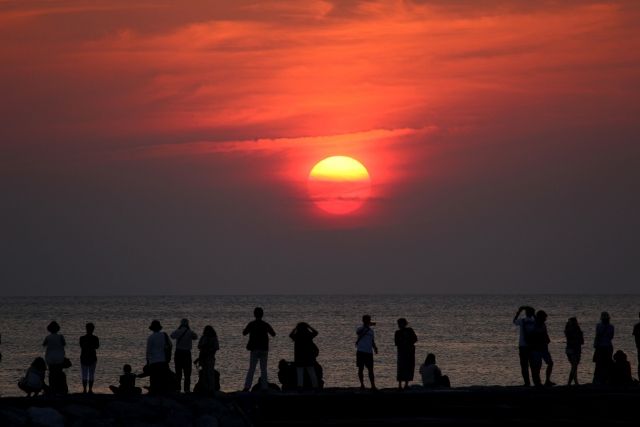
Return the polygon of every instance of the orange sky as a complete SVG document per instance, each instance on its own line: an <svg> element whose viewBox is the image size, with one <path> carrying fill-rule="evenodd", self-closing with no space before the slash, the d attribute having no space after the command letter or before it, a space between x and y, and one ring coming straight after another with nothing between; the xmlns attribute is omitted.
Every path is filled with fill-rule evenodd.
<svg viewBox="0 0 640 427"><path fill-rule="evenodd" d="M607 174L626 158L637 138L640 91L640 3L633 1L450 1L438 0L232 1L12 1L0 0L0 113L2 120L0 143L5 154L0 160L0 177L11 183L47 182L64 189L71 212L88 188L114 194L127 187L124 204L188 187L194 198L182 201L195 209L202 192L246 195L245 208L264 206L270 221L289 216L298 227L332 227L315 221L304 183L314 162L331 155L352 155L365 163L372 177L373 199L357 224L377 227L393 219L417 226L427 220L417 212L431 212L435 198L416 202L415 193L453 194L465 200L454 211L485 197L471 194L468 185L482 181L487 188L513 180L507 198L517 198L515 188L541 182L535 174L544 169L544 177L576 177L582 173L559 165L576 159ZM613 164L596 165L611 143L623 147ZM18 210L32 208L31 202L18 203Z"/></svg>

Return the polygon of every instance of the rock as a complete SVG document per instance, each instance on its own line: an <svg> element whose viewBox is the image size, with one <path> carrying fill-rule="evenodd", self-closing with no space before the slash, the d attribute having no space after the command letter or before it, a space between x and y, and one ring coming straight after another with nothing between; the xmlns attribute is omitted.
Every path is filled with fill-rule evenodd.
<svg viewBox="0 0 640 427"><path fill-rule="evenodd" d="M171 427L180 427L189 426L193 424L193 416L190 411L171 411L166 418L164 422L166 426Z"/></svg>
<svg viewBox="0 0 640 427"><path fill-rule="evenodd" d="M63 408L62 411L65 415L70 416L76 418L81 418L94 419L100 417L100 411L94 408L87 406L75 404L71 404Z"/></svg>
<svg viewBox="0 0 640 427"><path fill-rule="evenodd" d="M196 420L195 427L219 427L218 419L210 415L203 415Z"/></svg>
<svg viewBox="0 0 640 427"><path fill-rule="evenodd" d="M115 427L119 425L116 421L116 420L112 418L107 418L103 419L97 418L99 419L94 419L84 420L81 425L84 427Z"/></svg>
<svg viewBox="0 0 640 427"><path fill-rule="evenodd" d="M0 410L0 424L4 427L24 426L27 422L27 413L23 410L11 408L5 408Z"/></svg>
<svg viewBox="0 0 640 427"><path fill-rule="evenodd" d="M185 411L187 410L186 407L179 403L173 399L164 397L150 397L142 400L144 405L155 410L161 409L159 410L165 409L178 412Z"/></svg>
<svg viewBox="0 0 640 427"><path fill-rule="evenodd" d="M131 420L135 419L154 420L162 417L165 415L161 411L155 410L146 406L134 403L118 401L110 402L106 407L106 412L111 416L121 420Z"/></svg>
<svg viewBox="0 0 640 427"><path fill-rule="evenodd" d="M243 419L238 415L228 415L219 419L219 426L222 427L246 427L246 425Z"/></svg>
<svg viewBox="0 0 640 427"><path fill-rule="evenodd" d="M211 398L207 398L205 399L201 399L194 403L194 407L197 413L200 414L217 415L215 416L225 415L229 413L229 409L223 404L219 400Z"/></svg>
<svg viewBox="0 0 640 427"><path fill-rule="evenodd" d="M54 409L50 408L30 407L27 411L28 416L33 426L44 427L64 427L64 417L59 412Z"/></svg>

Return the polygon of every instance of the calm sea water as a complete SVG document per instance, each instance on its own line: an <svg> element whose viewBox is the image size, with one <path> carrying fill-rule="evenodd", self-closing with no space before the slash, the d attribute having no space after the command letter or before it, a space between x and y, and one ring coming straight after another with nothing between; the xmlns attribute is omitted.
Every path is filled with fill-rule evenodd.
<svg viewBox="0 0 640 427"><path fill-rule="evenodd" d="M556 363L553 379L560 385L566 382L569 366L564 353L563 327L568 317L577 316L585 333L585 345L579 377L583 382L590 382L593 371L591 344L600 311L610 311L616 331L614 346L626 351L635 368L636 348L631 334L640 306L640 295L624 296L427 296L197 296L175 297L54 297L0 298L0 331L2 335L0 371L0 395L21 395L16 384L33 358L43 354L42 341L46 334L46 326L50 320L57 320L67 341L67 355L74 364L67 372L70 391L81 391L78 338L84 334L84 323L94 322L101 341L97 371L96 392L107 392L109 384L116 384L123 364L128 363L139 373L145 362L145 346L150 320L158 318L168 332L174 330L183 316L188 318L198 334L206 324L212 324L218 333L221 347L217 360L223 391L241 390L248 363L248 355L242 329L252 318L252 310L257 304L265 308L265 320L272 324L278 335L271 343L269 374L271 382L277 382L277 362L282 359L293 360L293 346L288 334L298 321L307 321L319 331L316 341L321 350L319 361L324 367L326 386L351 387L358 385L355 364L355 330L363 313L370 313L376 322L376 340L381 352L375 358L378 387L395 387L395 350L393 339L397 317L406 317L418 335L417 358L419 363L428 352L434 352L443 371L449 375L454 386L487 385L516 385L521 383L517 351L518 330L510 323L518 306L528 304L549 313L548 326L552 342L549 348ZM140 386L148 384L146 380L138 380Z"/></svg>

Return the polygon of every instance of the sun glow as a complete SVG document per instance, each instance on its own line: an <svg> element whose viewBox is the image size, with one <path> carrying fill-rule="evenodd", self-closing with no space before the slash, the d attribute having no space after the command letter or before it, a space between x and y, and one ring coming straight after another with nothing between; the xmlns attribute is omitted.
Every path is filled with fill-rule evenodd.
<svg viewBox="0 0 640 427"><path fill-rule="evenodd" d="M309 173L309 191L312 201L322 210L331 214L341 215L353 212L360 208L370 195L371 189L371 183L369 173L362 163L350 157L344 156L333 156L324 159L316 164Z"/></svg>

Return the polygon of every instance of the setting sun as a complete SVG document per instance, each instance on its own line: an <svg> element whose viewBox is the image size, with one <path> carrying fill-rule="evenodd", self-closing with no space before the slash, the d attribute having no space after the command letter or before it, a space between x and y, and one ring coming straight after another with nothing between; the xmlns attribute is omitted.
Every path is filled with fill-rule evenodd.
<svg viewBox="0 0 640 427"><path fill-rule="evenodd" d="M309 189L310 197L316 205L326 212L338 215L350 213L360 208L370 195L371 186L369 173L362 163L350 157L344 156L333 156L324 159L316 164L309 173Z"/></svg>

